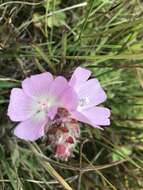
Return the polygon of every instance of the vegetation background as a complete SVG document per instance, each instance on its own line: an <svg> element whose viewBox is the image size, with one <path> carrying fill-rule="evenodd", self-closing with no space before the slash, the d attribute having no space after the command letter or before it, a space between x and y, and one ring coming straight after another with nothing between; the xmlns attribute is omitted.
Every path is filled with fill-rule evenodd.
<svg viewBox="0 0 143 190"><path fill-rule="evenodd" d="M64 189L73 190L143 190L143 2L139 0L73 0L69 1L65 0L24 0L20 1L0 0L0 190L60 190ZM10 90L14 87L20 86L20 82L26 77L33 74L49 71L56 75L63 75L69 79L74 69L79 65L92 70L92 77L98 77L108 96L108 101L104 105L108 107L112 110L111 120L112 124L103 131L98 130L86 125L81 126L82 134L80 142L76 148L75 153L75 157L66 162L60 161L53 158L50 151L42 139L34 143L30 143L20 140L13 136L12 131L16 124L11 122L7 116L7 109L9 98Z"/></svg>

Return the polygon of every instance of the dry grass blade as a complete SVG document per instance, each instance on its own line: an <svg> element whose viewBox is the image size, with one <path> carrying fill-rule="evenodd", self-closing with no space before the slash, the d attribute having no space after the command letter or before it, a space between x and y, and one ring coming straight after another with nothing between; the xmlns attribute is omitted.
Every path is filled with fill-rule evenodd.
<svg viewBox="0 0 143 190"><path fill-rule="evenodd" d="M62 185L65 190L73 190L69 185L64 179L64 178L59 175L57 171L53 168L49 162L41 162L41 163L46 170L47 170L49 174L53 177ZM35 147L31 144L29 145L32 151L35 155L36 157L38 153Z"/></svg>

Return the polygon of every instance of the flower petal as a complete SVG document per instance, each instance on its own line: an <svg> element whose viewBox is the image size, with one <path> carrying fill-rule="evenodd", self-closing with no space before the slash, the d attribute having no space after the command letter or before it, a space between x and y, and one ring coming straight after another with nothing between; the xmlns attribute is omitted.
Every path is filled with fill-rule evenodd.
<svg viewBox="0 0 143 190"><path fill-rule="evenodd" d="M57 113L57 111L58 107L54 106L52 107L48 110L48 112L47 116L52 120L53 120Z"/></svg>
<svg viewBox="0 0 143 190"><path fill-rule="evenodd" d="M95 107L91 108L88 109L84 110L83 110L82 114L84 115L91 121L95 124L98 125L110 125L110 119L109 121L110 114L110 110L108 108L100 107Z"/></svg>
<svg viewBox="0 0 143 190"><path fill-rule="evenodd" d="M76 94L70 86L61 94L60 98L61 106L62 107L64 107L68 109L68 110L72 110L77 108L78 102L77 95Z"/></svg>
<svg viewBox="0 0 143 190"><path fill-rule="evenodd" d="M52 83L49 90L49 96L56 96L56 97L60 96L61 93L67 88L68 88L69 85L67 80L63 77L61 76L57 76L59 77L56 77L54 81Z"/></svg>
<svg viewBox="0 0 143 190"><path fill-rule="evenodd" d="M47 95L48 91L49 91L49 87L51 84L53 80L53 76L49 72L45 72L45 73L34 75L29 78L26 78L22 83L22 87L24 91L28 96L37 97L45 95Z"/></svg>
<svg viewBox="0 0 143 190"><path fill-rule="evenodd" d="M44 134L44 128L46 124L46 122L41 120L37 121L37 119L36 119L33 117L30 119L22 122L15 128L14 133L17 137L28 141L34 141L43 136Z"/></svg>
<svg viewBox="0 0 143 190"><path fill-rule="evenodd" d="M91 121L85 116L81 113L77 111L73 111L72 113L71 111L71 116L75 119L83 123L89 124L90 125L96 128L98 128L102 129L102 128L98 126L93 123L91 122L93 121Z"/></svg>
<svg viewBox="0 0 143 190"><path fill-rule="evenodd" d="M83 109L91 107L99 104L105 101L106 99L106 95L104 91L100 85L99 81L96 79L93 79L89 80L83 84L81 85L77 91L77 94L80 102L81 100L83 101L83 105L79 106L80 108L78 109ZM87 103L86 101L87 99ZM85 104L84 102L85 100Z"/></svg>
<svg viewBox="0 0 143 190"><path fill-rule="evenodd" d="M91 75L91 71L88 70L80 67L77 67L72 76L69 82L70 86L74 87L74 89L78 89L82 83L84 83L90 76Z"/></svg>
<svg viewBox="0 0 143 190"><path fill-rule="evenodd" d="M85 109L87 110L82 110L82 112L77 112L77 111L72 113L72 116L76 119L80 121L88 124L94 126L92 127L96 127L101 128L98 126L103 126L110 125L110 119L109 121L110 114L110 110L106 108L102 107L92 107L94 108Z"/></svg>
<svg viewBox="0 0 143 190"><path fill-rule="evenodd" d="M31 117L36 111L37 110L32 109L33 100L24 93L22 89L18 88L13 88L11 92L10 99L10 103L8 109L8 115L12 121L22 121L27 119Z"/></svg>
<svg viewBox="0 0 143 190"><path fill-rule="evenodd" d="M69 85L68 81L63 77L60 76L56 78L53 82L50 88L49 93L49 97L51 96L50 100L51 99L54 99L55 96L55 101L53 101L57 103L53 106L62 107L64 107L68 109L70 109L74 107L74 109L76 105L77 107L77 99L76 94Z"/></svg>

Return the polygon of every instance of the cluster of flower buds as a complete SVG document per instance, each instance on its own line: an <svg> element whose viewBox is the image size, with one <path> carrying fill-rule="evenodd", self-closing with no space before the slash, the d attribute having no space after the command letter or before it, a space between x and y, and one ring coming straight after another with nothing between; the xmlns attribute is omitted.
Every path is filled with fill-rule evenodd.
<svg viewBox="0 0 143 190"><path fill-rule="evenodd" d="M73 157L73 151L76 144L80 136L80 130L78 122L70 116L69 112L64 108L59 108L57 113L53 121L51 121L51 123L48 128L47 135L48 139L48 143L51 148L52 151L54 151L54 156L59 159L67 161L69 157Z"/></svg>

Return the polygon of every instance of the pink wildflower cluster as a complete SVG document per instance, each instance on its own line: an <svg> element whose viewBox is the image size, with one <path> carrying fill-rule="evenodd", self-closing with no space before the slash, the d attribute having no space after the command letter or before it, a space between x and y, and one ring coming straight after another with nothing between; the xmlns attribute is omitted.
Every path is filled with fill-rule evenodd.
<svg viewBox="0 0 143 190"><path fill-rule="evenodd" d="M48 137L49 143L53 152L54 152L55 157L65 160L72 156L74 148L78 139L80 135L80 129L78 123L78 121L88 124L96 128L101 128L101 126L105 126L110 124L110 110L106 108L97 106L106 100L106 95L99 82L97 79L89 79L91 73L89 70L78 67L74 72L70 80L68 81L62 76L55 77L49 72L31 76L30 78L26 78L22 83L22 88L16 88L12 89L10 99L8 110L8 115L12 121L20 122L15 129L14 132L15 135L20 138L29 141L34 141L40 138L45 135Z"/></svg>

